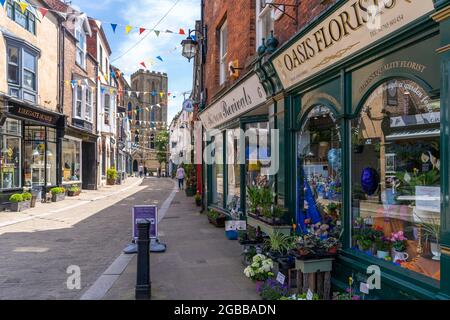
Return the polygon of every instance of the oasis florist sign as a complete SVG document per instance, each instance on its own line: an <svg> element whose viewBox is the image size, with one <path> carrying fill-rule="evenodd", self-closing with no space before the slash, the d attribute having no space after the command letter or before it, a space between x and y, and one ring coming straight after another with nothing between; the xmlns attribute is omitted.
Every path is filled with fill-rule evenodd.
<svg viewBox="0 0 450 320"><path fill-rule="evenodd" d="M415 20L434 10L433 0L349 0L321 23L294 43L273 60L274 66L285 89L290 87L316 74L339 61L385 37Z"/></svg>
<svg viewBox="0 0 450 320"><path fill-rule="evenodd" d="M212 129L245 113L260 105L266 101L266 94L263 87L260 83L259 79L256 74L254 74L227 94L219 101L212 105L199 115L201 121L206 129Z"/></svg>

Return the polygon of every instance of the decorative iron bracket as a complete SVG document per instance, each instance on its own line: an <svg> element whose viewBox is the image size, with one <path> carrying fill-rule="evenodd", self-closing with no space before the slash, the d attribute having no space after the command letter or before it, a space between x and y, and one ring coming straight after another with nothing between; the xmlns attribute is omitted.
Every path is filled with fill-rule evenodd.
<svg viewBox="0 0 450 320"><path fill-rule="evenodd" d="M264 9L267 6L269 6L269 8L275 8L275 9L280 11L285 15L291 19L295 22L295 25L298 25L298 9L300 2L300 0L295 0L295 4L286 4L270 2L270 3L265 2L263 6ZM286 12L286 7L293 7L295 10L295 17L294 17ZM284 6L283 8L281 7Z"/></svg>

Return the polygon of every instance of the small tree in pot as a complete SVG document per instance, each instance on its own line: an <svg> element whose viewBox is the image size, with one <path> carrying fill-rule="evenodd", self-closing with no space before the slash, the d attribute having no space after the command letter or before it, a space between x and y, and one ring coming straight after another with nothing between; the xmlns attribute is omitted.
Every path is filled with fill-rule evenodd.
<svg viewBox="0 0 450 320"><path fill-rule="evenodd" d="M117 175L117 170L114 168L109 168L107 171L107 185L115 185L117 179L118 173Z"/></svg>

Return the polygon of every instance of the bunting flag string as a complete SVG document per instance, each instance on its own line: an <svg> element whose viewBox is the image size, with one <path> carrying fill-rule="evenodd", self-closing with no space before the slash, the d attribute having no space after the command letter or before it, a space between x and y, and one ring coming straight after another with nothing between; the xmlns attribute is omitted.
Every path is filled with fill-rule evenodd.
<svg viewBox="0 0 450 320"><path fill-rule="evenodd" d="M125 33L128 35L131 31L131 30L135 28L139 30L139 35L141 35L146 31L153 31L158 38L161 33L175 34L182 35L186 35L185 29L180 27L178 33L168 29L164 31L162 30L157 30L153 28L149 28L141 26L139 27L135 27L129 24L124 25L119 23L103 21L98 19L94 19L99 28L104 24L110 24L114 34L116 31L118 26L124 27ZM45 18L48 12L53 12L63 16L67 18L68 12L64 12L52 9L50 9L33 4L28 3L23 1L17 1L20 8L23 14L24 14L29 7L33 7L33 8L41 13L42 18ZM6 0L0 0L0 6L4 7Z"/></svg>
<svg viewBox="0 0 450 320"><path fill-rule="evenodd" d="M179 95L184 95L190 93L190 91L180 92L175 91L166 93L163 91L143 91L127 90L123 90L116 88L107 88L101 85L100 90L103 95L108 89L111 95L113 95L117 93L126 94L130 97L134 93L138 99L142 94L145 99L145 95L151 95L153 98L159 95L162 100L167 94L167 99L168 98L175 99ZM90 86L89 79L78 80L64 80L64 84L73 88L77 86L81 86L95 88L95 85ZM96 79L90 79L94 84ZM99 75L99 81L101 78ZM110 76L114 77L113 75ZM154 105L157 106L159 105Z"/></svg>

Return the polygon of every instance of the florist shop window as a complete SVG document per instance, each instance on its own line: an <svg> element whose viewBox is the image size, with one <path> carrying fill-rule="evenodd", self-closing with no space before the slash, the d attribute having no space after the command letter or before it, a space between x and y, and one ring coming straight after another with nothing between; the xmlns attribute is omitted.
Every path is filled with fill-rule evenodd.
<svg viewBox="0 0 450 320"><path fill-rule="evenodd" d="M423 88L413 81L397 79L385 83L375 89L363 106L361 113L352 123L352 160L351 167L352 189L352 219L353 225L352 244L355 249L440 281L440 158L440 101L431 99Z"/></svg>
<svg viewBox="0 0 450 320"><path fill-rule="evenodd" d="M300 132L297 137L298 170L297 191L297 220L302 232L312 232L314 228L320 226L326 233L341 225L342 186L341 181L341 142L340 127L331 110L327 106L320 105L315 107L309 112Z"/></svg>
<svg viewBox="0 0 450 320"><path fill-rule="evenodd" d="M251 123L245 125L245 136L246 166L246 187L259 186L261 187L269 185L270 179L269 171L271 164L270 159L271 141L269 125L269 122L263 122L259 123Z"/></svg>

